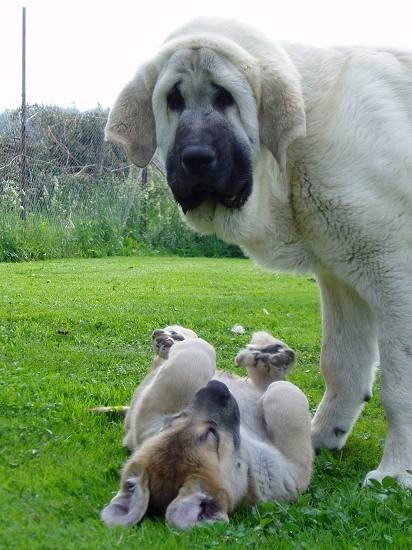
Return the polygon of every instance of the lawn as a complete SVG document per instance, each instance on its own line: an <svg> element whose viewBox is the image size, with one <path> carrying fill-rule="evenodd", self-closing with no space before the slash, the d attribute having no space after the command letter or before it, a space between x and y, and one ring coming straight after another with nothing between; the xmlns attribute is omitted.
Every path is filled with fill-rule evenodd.
<svg viewBox="0 0 412 550"><path fill-rule="evenodd" d="M311 276L295 277L264 272L245 260L128 257L93 260L66 260L0 265L0 392L0 548L8 549L215 548L385 548L410 548L412 537L412 497L390 482L363 490L359 484L366 472L377 464L382 448L386 424L379 403L379 382L344 450L334 455L326 451L317 458L312 485L296 504L264 504L237 512L228 523L182 533L169 529L162 520L147 519L132 529L107 529L99 519L99 513L117 488L120 468L127 455L121 446L122 420L115 415L102 416L88 412L89 406L126 404L151 362L150 332L171 322L189 326L216 346L219 367L231 369L236 351L247 342L253 329L267 329L281 338L297 351L297 365L291 377L307 394L314 410L322 395L323 383L318 370L320 346L320 314L317 287ZM236 335L229 329L239 323L246 329L245 335Z"/></svg>

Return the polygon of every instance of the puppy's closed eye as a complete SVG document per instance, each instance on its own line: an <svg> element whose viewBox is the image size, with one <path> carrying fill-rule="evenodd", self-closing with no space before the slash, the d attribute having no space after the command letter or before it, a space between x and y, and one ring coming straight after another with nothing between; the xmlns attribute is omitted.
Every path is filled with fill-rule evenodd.
<svg viewBox="0 0 412 550"><path fill-rule="evenodd" d="M124 488L128 493L132 493L135 490L136 486L136 479L134 478L129 478L124 481Z"/></svg>
<svg viewBox="0 0 412 550"><path fill-rule="evenodd" d="M220 438L219 433L215 426L209 426L206 431L205 431L200 435L199 440L202 443L209 443L213 445L216 450L216 452L219 448L220 442Z"/></svg>

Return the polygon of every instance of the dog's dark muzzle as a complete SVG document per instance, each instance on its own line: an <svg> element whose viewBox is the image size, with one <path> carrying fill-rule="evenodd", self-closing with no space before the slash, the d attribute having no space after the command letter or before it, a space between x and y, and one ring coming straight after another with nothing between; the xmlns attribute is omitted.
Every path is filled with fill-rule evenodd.
<svg viewBox="0 0 412 550"><path fill-rule="evenodd" d="M184 212L195 209L208 199L214 200L229 208L240 208L244 203L251 192L252 182L252 173L249 148L247 143L236 137L227 120L220 114L213 111L192 114L191 112L183 114L177 131L174 146L169 153L166 165L168 183L173 193L175 199L181 206Z"/></svg>
<svg viewBox="0 0 412 550"><path fill-rule="evenodd" d="M181 157L181 163L185 171L191 176L202 179L207 179L212 176L217 163L217 159L215 151L210 146L204 145L192 145L184 148Z"/></svg>
<svg viewBox="0 0 412 550"><path fill-rule="evenodd" d="M240 439L240 412L238 404L235 398L224 383L216 380L212 380L195 394L188 406L188 409L195 413L196 416L206 420L215 422L218 427L229 431L232 435L235 447L238 447Z"/></svg>

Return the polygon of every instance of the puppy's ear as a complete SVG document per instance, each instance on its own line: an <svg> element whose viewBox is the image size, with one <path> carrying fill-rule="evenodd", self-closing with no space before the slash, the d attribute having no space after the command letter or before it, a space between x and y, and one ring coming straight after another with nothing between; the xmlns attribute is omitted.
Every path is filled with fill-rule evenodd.
<svg viewBox="0 0 412 550"><path fill-rule="evenodd" d="M144 167L149 163L155 153L156 145L156 137L155 124L152 106L152 95L157 76L157 71L153 65L147 64L139 70L132 81L127 84L118 97L109 114L105 131L106 139L118 143L124 146L131 161L139 167Z"/></svg>
<svg viewBox="0 0 412 550"><path fill-rule="evenodd" d="M288 63L282 58L279 63L270 61L261 64L261 99L259 107L259 122L261 142L266 146L275 157L281 169L285 170L287 149L295 139L306 136L306 117L304 103L299 78L293 67L288 67Z"/></svg>
<svg viewBox="0 0 412 550"><path fill-rule="evenodd" d="M129 526L137 523L142 519L147 509L149 501L148 477L144 471L135 475L125 476L122 480L122 485L120 490L112 500L101 512L101 519L109 526L118 525Z"/></svg>
<svg viewBox="0 0 412 550"><path fill-rule="evenodd" d="M216 495L211 495L202 487L202 483L196 480L191 479L182 486L177 497L171 502L166 511L166 521L173 527L184 530L191 528L200 523L210 523L218 521L229 521L228 515L229 501L227 493L223 490L219 491Z"/></svg>

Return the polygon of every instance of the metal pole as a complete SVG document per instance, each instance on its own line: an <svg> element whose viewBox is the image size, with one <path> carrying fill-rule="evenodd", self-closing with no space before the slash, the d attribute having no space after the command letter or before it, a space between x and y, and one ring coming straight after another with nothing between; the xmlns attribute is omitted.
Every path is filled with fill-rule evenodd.
<svg viewBox="0 0 412 550"><path fill-rule="evenodd" d="M148 176L147 167L146 167L142 169L141 174L141 179L142 187L146 187L148 179Z"/></svg>
<svg viewBox="0 0 412 550"><path fill-rule="evenodd" d="M27 153L27 123L26 100L26 7L22 7L22 93L21 116L21 184L20 188L21 202L22 207L21 214L22 219L26 219L27 211L27 178L28 174Z"/></svg>

